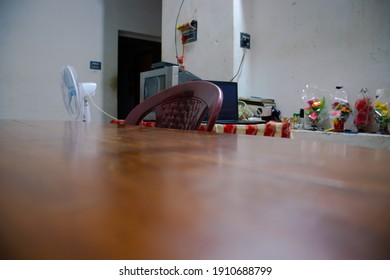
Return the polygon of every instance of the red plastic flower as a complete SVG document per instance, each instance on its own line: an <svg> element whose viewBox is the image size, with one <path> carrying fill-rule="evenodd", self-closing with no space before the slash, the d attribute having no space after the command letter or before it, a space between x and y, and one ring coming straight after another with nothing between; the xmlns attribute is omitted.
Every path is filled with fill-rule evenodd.
<svg viewBox="0 0 390 280"><path fill-rule="evenodd" d="M356 126L360 129L371 124L370 115L369 113L372 109L371 101L369 97L364 97L362 98L357 100L355 104L355 108L357 109L357 113L354 122Z"/></svg>

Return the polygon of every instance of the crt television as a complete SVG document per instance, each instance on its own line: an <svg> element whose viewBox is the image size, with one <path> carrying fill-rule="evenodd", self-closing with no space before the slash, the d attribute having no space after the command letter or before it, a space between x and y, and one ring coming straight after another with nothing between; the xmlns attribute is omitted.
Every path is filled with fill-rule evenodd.
<svg viewBox="0 0 390 280"><path fill-rule="evenodd" d="M185 70L179 69L178 65L169 65L150 70L145 72L140 73L140 102L142 102L146 99L161 91L179 84L190 81L200 80L200 78ZM148 120L155 120L155 113L150 113L143 119Z"/></svg>
<svg viewBox="0 0 390 280"><path fill-rule="evenodd" d="M149 97L163 90L176 85L179 83L179 66L170 66L168 67L164 67L140 73L140 102L142 102Z"/></svg>

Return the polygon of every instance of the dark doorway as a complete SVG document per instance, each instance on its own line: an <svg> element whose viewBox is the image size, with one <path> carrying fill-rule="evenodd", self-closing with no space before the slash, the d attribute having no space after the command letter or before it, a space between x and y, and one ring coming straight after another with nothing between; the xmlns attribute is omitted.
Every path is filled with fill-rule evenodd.
<svg viewBox="0 0 390 280"><path fill-rule="evenodd" d="M140 73L146 71L150 70L153 63L161 61L161 43L153 41L131 38L123 36L119 36L118 39L118 102L117 106L118 108L118 119L125 119L128 114L140 101Z"/></svg>

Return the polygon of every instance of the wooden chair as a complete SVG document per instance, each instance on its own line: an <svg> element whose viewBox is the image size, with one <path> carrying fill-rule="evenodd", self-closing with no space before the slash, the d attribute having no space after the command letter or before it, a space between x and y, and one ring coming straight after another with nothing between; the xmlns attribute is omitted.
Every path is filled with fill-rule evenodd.
<svg viewBox="0 0 390 280"><path fill-rule="evenodd" d="M180 84L162 91L148 98L134 108L125 119L124 124L131 125L138 125L148 113L155 112L156 116L156 127L180 129L185 130L198 130L206 115L208 116L206 131L212 131L222 105L223 97L223 92L219 87L212 83L205 81L193 81Z"/></svg>

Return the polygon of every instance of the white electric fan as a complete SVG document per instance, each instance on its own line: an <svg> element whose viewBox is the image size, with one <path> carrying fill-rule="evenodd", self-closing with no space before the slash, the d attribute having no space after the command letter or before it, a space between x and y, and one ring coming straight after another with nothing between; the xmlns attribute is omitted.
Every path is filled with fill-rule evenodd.
<svg viewBox="0 0 390 280"><path fill-rule="evenodd" d="M83 83L79 83L77 73L73 67L68 65L62 69L61 74L61 83L63 100L67 111L72 116L79 121L87 122L91 121L91 115L87 97L95 95L97 84L90 82Z"/></svg>

